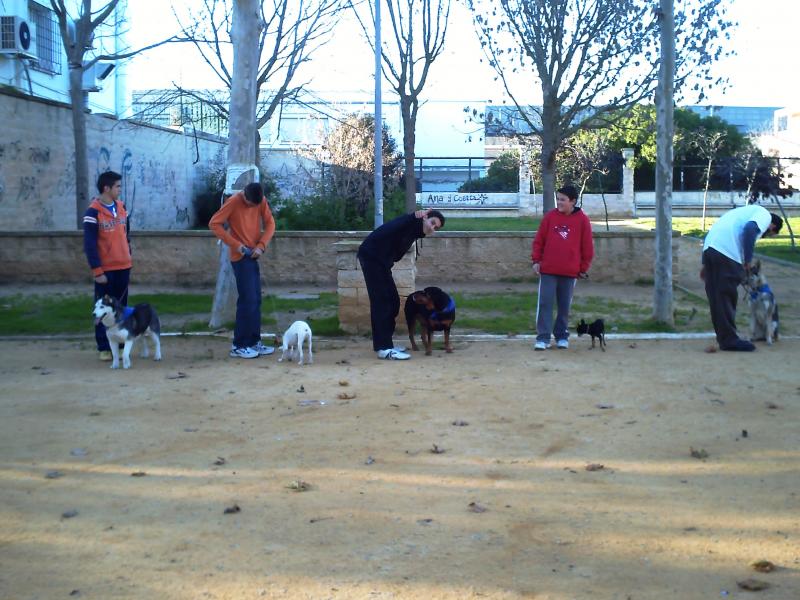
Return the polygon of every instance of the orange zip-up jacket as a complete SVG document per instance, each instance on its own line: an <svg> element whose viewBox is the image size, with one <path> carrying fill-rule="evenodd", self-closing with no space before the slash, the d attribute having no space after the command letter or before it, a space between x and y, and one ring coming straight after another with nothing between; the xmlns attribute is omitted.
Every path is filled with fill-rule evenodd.
<svg viewBox="0 0 800 600"><path fill-rule="evenodd" d="M120 201L116 200L116 217L98 198L94 198L83 218L84 237L84 250L90 267L95 277L109 271L128 269L132 267L132 261L128 237L127 216L124 204Z"/></svg>
<svg viewBox="0 0 800 600"><path fill-rule="evenodd" d="M260 204L254 206L247 203L243 192L237 192L225 201L218 211L213 215L209 223L209 227L219 239L229 247L230 258L232 262L240 261L244 256L238 248L242 245L253 249L257 247L264 251L275 233L275 223L268 203L265 197ZM228 224L228 230L223 226Z"/></svg>

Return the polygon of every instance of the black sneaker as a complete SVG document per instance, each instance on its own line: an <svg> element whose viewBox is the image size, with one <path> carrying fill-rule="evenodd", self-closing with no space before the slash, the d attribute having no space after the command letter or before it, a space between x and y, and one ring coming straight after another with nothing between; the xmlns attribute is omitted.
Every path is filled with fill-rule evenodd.
<svg viewBox="0 0 800 600"><path fill-rule="evenodd" d="M730 351L751 352L756 350L756 346L749 341L741 339L737 339L735 343L727 347L721 349L725 351Z"/></svg>

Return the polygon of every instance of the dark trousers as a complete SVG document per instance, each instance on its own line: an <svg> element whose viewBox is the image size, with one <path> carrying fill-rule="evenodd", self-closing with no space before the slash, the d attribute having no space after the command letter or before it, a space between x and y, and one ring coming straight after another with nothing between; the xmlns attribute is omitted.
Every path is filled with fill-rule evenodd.
<svg viewBox="0 0 800 600"><path fill-rule="evenodd" d="M553 275L541 274L539 283L537 311L537 341L550 342L551 334L558 340L566 340L569 336L568 324L569 312L573 296L576 279L572 277ZM554 299L557 307L555 325L553 321L553 311Z"/></svg>
<svg viewBox="0 0 800 600"><path fill-rule="evenodd" d="M712 248L708 248L703 254L702 260L704 271L705 289L709 304L712 323L715 330L718 344L723 349L733 346L739 338L735 324L736 312L738 297L738 287L744 276L744 269L741 264L731 259Z"/></svg>
<svg viewBox="0 0 800 600"><path fill-rule="evenodd" d="M233 344L237 348L251 347L261 340L261 288L260 271L258 261L245 256L237 262L231 262L236 280L238 294Z"/></svg>
<svg viewBox="0 0 800 600"><path fill-rule="evenodd" d="M106 294L119 300L123 306L127 306L128 300L128 292L130 276L130 269L122 269L124 270L108 271L105 272L107 283L101 284L95 282L94 287L94 296L95 302ZM98 351L110 351L110 345L106 335L106 327L100 323L95 326L95 337Z"/></svg>
<svg viewBox="0 0 800 600"><path fill-rule="evenodd" d="M374 351L392 348L394 344L392 338L395 328L396 320L400 307L400 299L390 268L366 256L358 255L366 285L369 299L373 346Z"/></svg>

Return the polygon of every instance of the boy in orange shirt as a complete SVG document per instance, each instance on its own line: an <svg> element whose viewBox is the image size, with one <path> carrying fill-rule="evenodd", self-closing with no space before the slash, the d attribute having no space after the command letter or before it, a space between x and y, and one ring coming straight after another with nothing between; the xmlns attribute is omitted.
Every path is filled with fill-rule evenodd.
<svg viewBox="0 0 800 600"><path fill-rule="evenodd" d="M275 223L261 185L257 183L249 183L243 190L231 196L213 216L208 226L220 240L228 246L231 262L236 280L238 296L233 344L229 356L248 359L274 353L274 348L263 345L261 341L261 281L258 261L275 232Z"/></svg>
<svg viewBox="0 0 800 600"><path fill-rule="evenodd" d="M129 230L127 214L124 203L120 200L122 175L112 171L107 171L98 176L97 187L100 196L93 199L83 218L84 250L94 278L94 295L95 301L107 294L118 299L125 306L128 300L128 291L132 262L128 234ZM95 337L100 360L111 361L112 356L105 328L101 322L95 326Z"/></svg>

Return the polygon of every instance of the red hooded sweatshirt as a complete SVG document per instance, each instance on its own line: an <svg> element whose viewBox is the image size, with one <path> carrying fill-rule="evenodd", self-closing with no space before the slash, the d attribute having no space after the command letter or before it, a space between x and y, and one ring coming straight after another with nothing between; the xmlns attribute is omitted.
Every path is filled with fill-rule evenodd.
<svg viewBox="0 0 800 600"><path fill-rule="evenodd" d="M594 253L591 224L585 213L579 208L575 208L572 213L565 215L554 209L545 214L532 244L532 262L540 264L540 272L544 274L572 277L576 277L581 273L588 272Z"/></svg>

